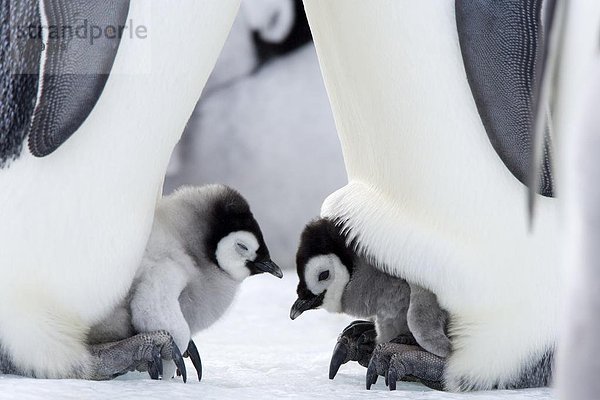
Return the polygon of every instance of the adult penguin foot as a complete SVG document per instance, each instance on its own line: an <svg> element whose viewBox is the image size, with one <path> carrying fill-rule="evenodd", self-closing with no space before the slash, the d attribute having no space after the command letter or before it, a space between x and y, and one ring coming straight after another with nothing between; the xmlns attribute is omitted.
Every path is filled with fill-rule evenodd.
<svg viewBox="0 0 600 400"><path fill-rule="evenodd" d="M367 369L366 380L366 387L369 391L371 386L376 383L378 376L384 376L386 385L392 390L396 390L396 385L398 381L417 381L422 383L429 387L440 390L443 389L442 381L445 364L445 359L430 353L415 345L409 345L390 342L377 345L373 353Z"/></svg>

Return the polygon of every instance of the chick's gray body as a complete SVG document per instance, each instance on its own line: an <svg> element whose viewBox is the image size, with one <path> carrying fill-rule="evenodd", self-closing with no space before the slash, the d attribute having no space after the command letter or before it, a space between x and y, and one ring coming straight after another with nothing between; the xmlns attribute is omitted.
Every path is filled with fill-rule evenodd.
<svg viewBox="0 0 600 400"><path fill-rule="evenodd" d="M417 285L410 285L405 280L393 277L382 272L372 266L363 258L357 256L351 277L342 296L342 311L349 315L359 318L373 319L376 327L378 343L385 343L402 336L408 336L412 334L419 345L428 351L442 357L446 357L450 351L450 342L445 332L448 317L446 312L440 308L435 295L431 292Z"/></svg>
<svg viewBox="0 0 600 400"><path fill-rule="evenodd" d="M93 343L102 343L130 336L138 332L165 330L171 334L177 346L185 350L193 335L208 327L221 318L233 301L241 281L246 277L263 271L253 270L252 262L260 260L271 262L259 228L243 198L233 190L221 185L212 185L199 188L185 188L161 200L157 208L153 230L142 261L127 297L113 312L109 317L92 328L88 340ZM234 267L223 265L218 261L221 242L232 235L245 239L250 255L246 262ZM279 268L276 272L268 271L280 277ZM224 264L233 262L225 259Z"/></svg>
<svg viewBox="0 0 600 400"><path fill-rule="evenodd" d="M429 352L441 357L446 357L450 353L451 343L446 334L448 315L439 305L435 294L417 285L410 284L403 279L391 276L377 269L366 259L349 248L343 235L331 220L320 219L309 224L303 233L297 256L298 272L300 279L298 290L299 299L292 309L293 319L303 311L321 306L330 311L339 311L354 317L372 320L375 324L377 343L384 343L400 337L413 336L419 345ZM321 279L316 277L327 271L327 278Z"/></svg>
<svg viewBox="0 0 600 400"><path fill-rule="evenodd" d="M401 335L408 335L410 331L407 320L407 315L410 303L410 288L407 282L401 279L391 277L372 267L361 257L356 257L353 272L342 296L342 312L357 318L374 319L376 326L378 342L387 342Z"/></svg>
<svg viewBox="0 0 600 400"><path fill-rule="evenodd" d="M110 316L93 328L90 334L90 342L101 343L126 338L138 332L152 331L161 328L169 331L179 347L185 349L192 335L210 326L222 316L233 301L240 283L208 261L202 266L198 266L195 261L180 249L171 248L167 253L161 252L155 253L158 243L153 240L156 229L153 234L146 254L127 297L113 312ZM161 247L168 243L163 242Z"/></svg>

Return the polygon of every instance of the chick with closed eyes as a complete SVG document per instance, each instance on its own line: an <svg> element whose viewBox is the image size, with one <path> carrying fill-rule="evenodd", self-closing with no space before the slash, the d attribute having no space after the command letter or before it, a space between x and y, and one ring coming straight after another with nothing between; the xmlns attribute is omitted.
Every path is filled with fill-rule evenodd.
<svg viewBox="0 0 600 400"><path fill-rule="evenodd" d="M129 337L140 332L166 331L172 336L176 345L181 349L188 349L184 355L189 355L201 379L202 367L197 349L191 338L197 333L209 327L221 317L232 303L241 282L247 277L266 272L279 278L283 276L281 270L271 259L260 228L246 201L237 191L222 185L209 185L200 187L185 187L161 199L157 207L153 229L141 263L127 297L111 315L93 327L89 335L89 343L105 343ZM157 355L149 367L150 376L156 380L164 375L171 377L175 371L175 365L162 366L161 357Z"/></svg>

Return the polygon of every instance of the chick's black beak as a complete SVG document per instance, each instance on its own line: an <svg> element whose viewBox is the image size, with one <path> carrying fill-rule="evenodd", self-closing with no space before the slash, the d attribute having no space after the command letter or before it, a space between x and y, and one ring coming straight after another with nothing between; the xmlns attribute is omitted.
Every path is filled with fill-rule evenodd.
<svg viewBox="0 0 600 400"><path fill-rule="evenodd" d="M317 308L323 303L324 293L317 296L312 296L306 299L298 298L292 306L290 313L290 317L293 321L300 316L304 312L308 310Z"/></svg>
<svg viewBox="0 0 600 400"><path fill-rule="evenodd" d="M248 263L257 270L261 272L265 272L273 275L279 278L283 278L283 274L279 266L269 259L265 261L249 261Z"/></svg>

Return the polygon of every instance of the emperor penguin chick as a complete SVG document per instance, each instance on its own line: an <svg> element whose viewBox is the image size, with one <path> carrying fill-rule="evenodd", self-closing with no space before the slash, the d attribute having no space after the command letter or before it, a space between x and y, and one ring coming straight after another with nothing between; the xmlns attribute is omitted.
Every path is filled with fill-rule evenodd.
<svg viewBox="0 0 600 400"><path fill-rule="evenodd" d="M242 281L249 276L267 272L279 278L283 276L281 270L271 259L260 228L246 201L237 191L222 185L207 185L200 187L184 187L160 200L157 207L152 232L141 263L127 297L111 315L92 328L89 337L90 343L102 343L124 338L136 333L164 330L170 333L179 348L187 349L201 380L201 364L192 336L210 326L222 316L231 304ZM156 372L150 369L151 376L156 379Z"/></svg>
<svg viewBox="0 0 600 400"><path fill-rule="evenodd" d="M300 281L297 290L298 298L292 307L290 314L291 319L295 319L305 311L312 309L323 308L330 312L344 313L354 317L366 319L370 321L356 321L342 332L332 359L330 370L330 380L334 377L342 363L354 360L367 367L374 346L364 346L365 339L381 343L397 341L413 345L417 344L430 353L443 358L450 354L451 344L445 332L448 318L447 313L441 309L434 294L416 285L409 285L405 280L388 275L378 270L363 257L355 253L347 244L343 234L333 221L323 218L309 223L302 234L297 255L297 270ZM354 342L356 349L348 348L349 342Z"/></svg>

